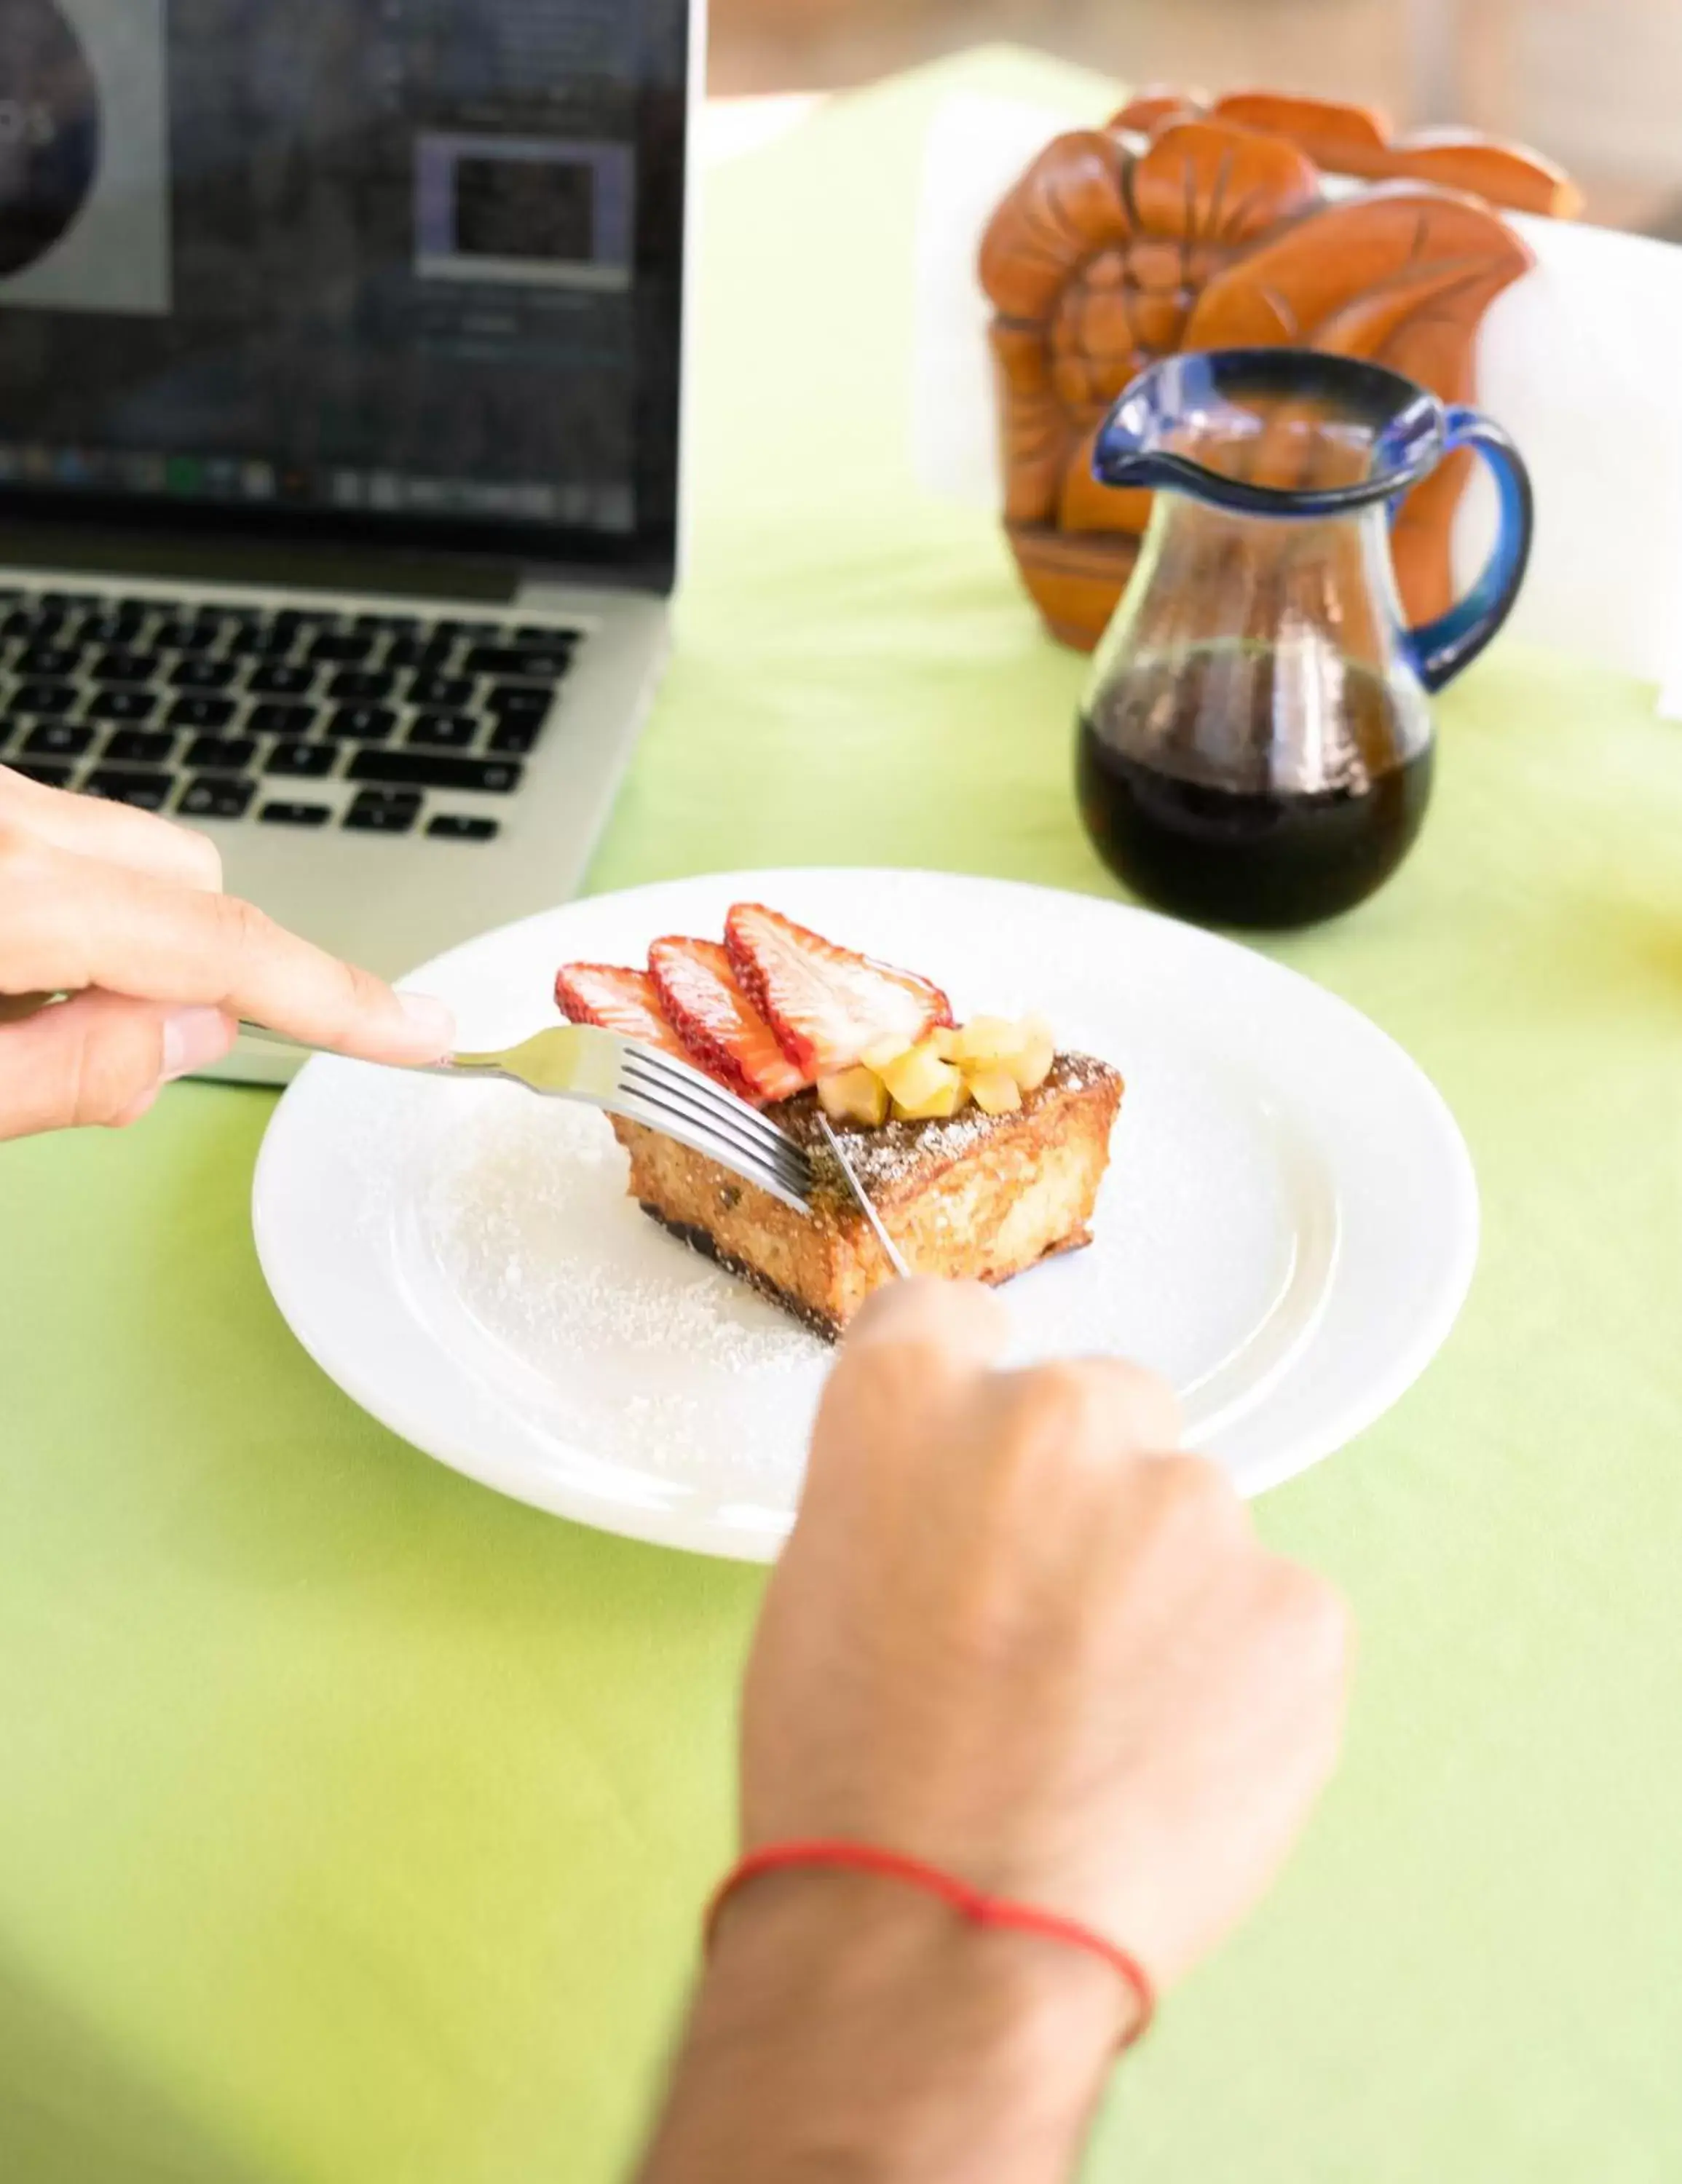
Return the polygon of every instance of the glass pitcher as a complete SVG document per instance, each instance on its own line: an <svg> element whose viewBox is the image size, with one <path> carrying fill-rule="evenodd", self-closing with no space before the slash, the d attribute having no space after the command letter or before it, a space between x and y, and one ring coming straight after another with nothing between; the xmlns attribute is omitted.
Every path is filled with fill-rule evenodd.
<svg viewBox="0 0 1682 2184"><path fill-rule="evenodd" d="M1167 909L1213 922L1275 927L1311 922L1361 901L1393 872L1417 834L1429 793L1434 737L1428 698L1486 645L1512 607L1528 558L1533 521L1529 481L1518 454L1497 425L1365 359L1265 348L1176 354L1150 368L1123 392L1096 437L1093 473L1106 484L1156 490L1137 566L1096 654L1079 725L1080 810L1097 848L1121 878ZM1499 532L1489 564L1465 600L1423 627L1405 626L1396 590L1387 524L1401 496L1457 447L1473 447L1492 466L1499 492Z"/></svg>

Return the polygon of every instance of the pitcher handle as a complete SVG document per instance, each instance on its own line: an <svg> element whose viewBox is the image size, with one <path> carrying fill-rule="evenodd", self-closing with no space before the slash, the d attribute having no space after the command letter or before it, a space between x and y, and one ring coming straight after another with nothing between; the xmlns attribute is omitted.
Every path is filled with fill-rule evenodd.
<svg viewBox="0 0 1682 2184"><path fill-rule="evenodd" d="M1498 534L1486 566L1466 597L1440 616L1404 632L1403 641L1415 671L1428 691L1436 691L1469 663L1495 636L1509 613L1521 584L1531 549L1534 525L1534 498L1529 472L1513 443L1498 424L1468 406L1449 405L1446 410L1447 435L1443 453L1468 446L1481 456L1494 474L1499 497Z"/></svg>

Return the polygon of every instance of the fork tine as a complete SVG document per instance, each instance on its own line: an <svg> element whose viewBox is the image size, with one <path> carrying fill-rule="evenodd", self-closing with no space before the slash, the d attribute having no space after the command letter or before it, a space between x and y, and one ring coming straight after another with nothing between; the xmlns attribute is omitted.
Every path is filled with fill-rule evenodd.
<svg viewBox="0 0 1682 2184"><path fill-rule="evenodd" d="M796 1211L805 1213L810 1212L805 1190L791 1174L733 1143L722 1139L689 1116L640 1093L622 1090L614 1103L616 1112L673 1139L717 1162Z"/></svg>
<svg viewBox="0 0 1682 2184"><path fill-rule="evenodd" d="M627 1045L623 1063L640 1077L652 1079L663 1090L706 1107L708 1112L736 1123L757 1139L790 1146L794 1142L763 1114L710 1076L654 1049Z"/></svg>
<svg viewBox="0 0 1682 2184"><path fill-rule="evenodd" d="M810 1178L810 1163L803 1150L764 1116L732 1094L699 1073L660 1058L656 1067L646 1066L655 1058L639 1050L627 1050L621 1065L621 1078L628 1088L692 1115L716 1134L726 1134L761 1156Z"/></svg>

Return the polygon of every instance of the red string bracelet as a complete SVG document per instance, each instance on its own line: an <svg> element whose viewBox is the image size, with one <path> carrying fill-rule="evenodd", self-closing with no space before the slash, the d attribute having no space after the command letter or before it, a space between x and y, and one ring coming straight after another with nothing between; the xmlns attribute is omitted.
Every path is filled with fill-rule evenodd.
<svg viewBox="0 0 1682 2184"><path fill-rule="evenodd" d="M1123 2050L1140 2040L1155 2014L1156 1997L1150 1977L1134 1957L1094 1930L1053 1912L980 1892L961 1879L911 1857L887 1849L848 1841L819 1839L771 1844L744 1855L718 1886L706 1910L704 1925L704 1947L710 1950L720 1917L727 1903L750 1880L768 1873L800 1867L823 1866L857 1871L916 1886L933 1894L976 1925L1039 1936L1094 1955L1117 1973L1132 1992L1138 2005L1139 2016L1119 2045Z"/></svg>

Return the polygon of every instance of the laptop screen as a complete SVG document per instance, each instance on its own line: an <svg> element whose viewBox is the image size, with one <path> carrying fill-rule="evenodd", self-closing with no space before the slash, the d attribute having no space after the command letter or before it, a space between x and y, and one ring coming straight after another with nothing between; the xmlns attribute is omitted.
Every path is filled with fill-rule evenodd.
<svg viewBox="0 0 1682 2184"><path fill-rule="evenodd" d="M675 524L688 20L686 0L0 0L0 512L130 519L554 560L669 566Z"/></svg>

